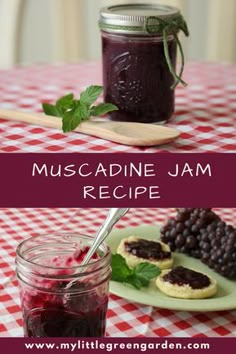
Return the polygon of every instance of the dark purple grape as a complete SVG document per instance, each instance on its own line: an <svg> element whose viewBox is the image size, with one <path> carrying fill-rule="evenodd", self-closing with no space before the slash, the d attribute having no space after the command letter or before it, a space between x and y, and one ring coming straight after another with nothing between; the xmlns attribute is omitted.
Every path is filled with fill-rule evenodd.
<svg viewBox="0 0 236 354"><path fill-rule="evenodd" d="M175 239L177 234L176 230L174 227L170 232L170 236L168 236L172 239Z"/></svg>
<svg viewBox="0 0 236 354"><path fill-rule="evenodd" d="M161 239L170 246L171 250L184 253L196 258L200 258L208 266L224 276L232 279L236 279L236 230L232 225L228 225L218 217L216 213L209 208L182 208L177 210L177 214L175 220L173 217L161 231Z"/></svg>
<svg viewBox="0 0 236 354"><path fill-rule="evenodd" d="M175 241L175 245L180 248L181 247L185 244L185 239L183 235L182 234L178 234Z"/></svg>
<svg viewBox="0 0 236 354"><path fill-rule="evenodd" d="M201 249L205 251L205 252L209 252L211 249L211 245L209 243L205 242L203 242Z"/></svg>
<svg viewBox="0 0 236 354"><path fill-rule="evenodd" d="M184 229L183 233L182 233L184 237L185 237L189 236L190 232L189 229L185 228L187 229Z"/></svg>
<svg viewBox="0 0 236 354"><path fill-rule="evenodd" d="M194 249L196 247L197 243L197 239L193 236L189 236L186 240L186 247L190 249Z"/></svg>

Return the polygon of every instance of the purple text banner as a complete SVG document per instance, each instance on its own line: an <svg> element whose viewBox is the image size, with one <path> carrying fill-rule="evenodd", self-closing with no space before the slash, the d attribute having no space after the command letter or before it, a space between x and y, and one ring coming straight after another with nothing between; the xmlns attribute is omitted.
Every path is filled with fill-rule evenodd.
<svg viewBox="0 0 236 354"><path fill-rule="evenodd" d="M126 154L120 153L104 154L58 154L0 154L0 207L236 207L236 154Z"/></svg>
<svg viewBox="0 0 236 354"><path fill-rule="evenodd" d="M2 353L14 354L39 353L43 354L54 353L76 353L80 352L85 353L109 353L111 352L115 354L128 353L132 354L143 353L151 354L152 353L196 353L219 354L226 352L229 354L234 354L236 338L152 338L118 338L90 339L82 338L78 339L72 338L43 338L39 339L31 338L0 338L1 350Z"/></svg>

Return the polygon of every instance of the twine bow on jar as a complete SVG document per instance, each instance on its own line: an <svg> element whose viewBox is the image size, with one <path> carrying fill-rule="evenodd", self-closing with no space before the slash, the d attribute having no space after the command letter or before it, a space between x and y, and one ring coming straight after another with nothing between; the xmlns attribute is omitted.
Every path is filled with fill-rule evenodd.
<svg viewBox="0 0 236 354"><path fill-rule="evenodd" d="M175 89L180 82L183 86L187 86L187 83L182 79L182 75L184 70L185 61L184 56L182 45L178 37L178 32L181 31L187 36L189 36L189 31L186 22L181 15L174 19L173 18L165 19L155 16L151 16L146 18L144 22L144 26L143 28L146 33L151 34L155 34L162 33L163 37L164 52L166 61L170 72L174 78L174 82L170 89ZM177 46L180 52L181 58L181 66L179 74L177 74L175 69L172 64L169 51L168 42L168 38L169 34L173 36L177 44Z"/></svg>

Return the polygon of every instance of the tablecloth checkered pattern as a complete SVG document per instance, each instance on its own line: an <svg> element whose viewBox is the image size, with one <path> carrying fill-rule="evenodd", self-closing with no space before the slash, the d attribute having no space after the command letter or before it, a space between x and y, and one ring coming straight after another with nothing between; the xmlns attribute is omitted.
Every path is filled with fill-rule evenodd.
<svg viewBox="0 0 236 354"><path fill-rule="evenodd" d="M152 153L157 152L235 152L236 131L235 127L236 117L236 65L211 63L191 63L186 66L185 79L189 84L187 88L179 86L176 91L176 112L167 125L181 130L181 137L176 141L170 144L157 147L145 148L130 147L113 143L108 141L75 133L64 134L58 130L21 124L10 121L0 121L0 151L5 152L142 152ZM78 94L89 85L102 82L101 75L101 63L93 63L71 64L50 66L46 65L17 68L0 72L0 108L21 110L37 112L41 112L41 102L53 102L62 95L71 92Z"/></svg>
<svg viewBox="0 0 236 354"><path fill-rule="evenodd" d="M107 209L0 209L0 337L7 337L23 336L20 303L14 266L15 250L19 242L28 237L59 230L68 231L74 231L93 235L106 216ZM165 337L227 337L236 335L236 310L232 311L201 313L194 313L182 311L172 311L139 304L134 302L132 303L120 297L110 295L107 326L107 335L115 337L158 336ZM153 225L159 225L175 214L175 209L132 209L115 227L122 228L129 226L137 226L142 224ZM216 209L217 213L226 221L235 225L236 215L236 208L232 209Z"/></svg>

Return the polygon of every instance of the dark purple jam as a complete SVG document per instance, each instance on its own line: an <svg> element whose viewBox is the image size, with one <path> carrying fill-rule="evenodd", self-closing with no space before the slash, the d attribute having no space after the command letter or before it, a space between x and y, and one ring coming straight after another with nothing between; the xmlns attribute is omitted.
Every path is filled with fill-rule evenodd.
<svg viewBox="0 0 236 354"><path fill-rule="evenodd" d="M23 298L24 304L23 308L24 326L24 333L26 337L103 337L105 334L107 305L108 301L106 296L102 297L95 293L86 295L86 293L78 295L72 293L68 295L62 294L63 290L58 287L58 293L51 294L47 293L38 293L38 295L33 295L27 294L27 298Z"/></svg>
<svg viewBox="0 0 236 354"><path fill-rule="evenodd" d="M109 102L118 106L119 110L110 114L111 119L117 121L126 121L148 123L162 122L168 120L172 115L174 111L174 90L170 89L173 82L173 78L169 70L164 53L164 48L162 40L158 41L156 36L147 40L128 36L110 35L103 33L103 66L104 96L105 102ZM176 65L176 43L173 39L168 42L170 57L174 69Z"/></svg>
<svg viewBox="0 0 236 354"><path fill-rule="evenodd" d="M108 300L107 296L98 294L95 289L91 290L89 283L78 282L70 288L69 294L65 289L67 283L62 281L60 282L47 281L41 285L46 287L46 292L35 291L33 294L28 291L24 293L22 301L25 337L102 337L105 335L106 315ZM53 259L53 264L57 265L58 261L62 267L64 261L67 266L72 266L77 264L81 264L89 249L87 246L76 251L73 256L63 259ZM92 258L97 260L99 256L95 253Z"/></svg>
<svg viewBox="0 0 236 354"><path fill-rule="evenodd" d="M163 251L162 246L160 243L148 240L142 239L138 239L138 241L128 242L125 243L125 248L126 252L130 253L135 256L149 260L161 260L166 259L171 257L171 252L169 252Z"/></svg>
<svg viewBox="0 0 236 354"><path fill-rule="evenodd" d="M163 277L164 280L170 283L179 285L180 286L184 285L188 285L193 289L202 289L209 286L211 283L209 278L205 275L201 273L181 266L176 266L178 267L175 267L168 273Z"/></svg>

